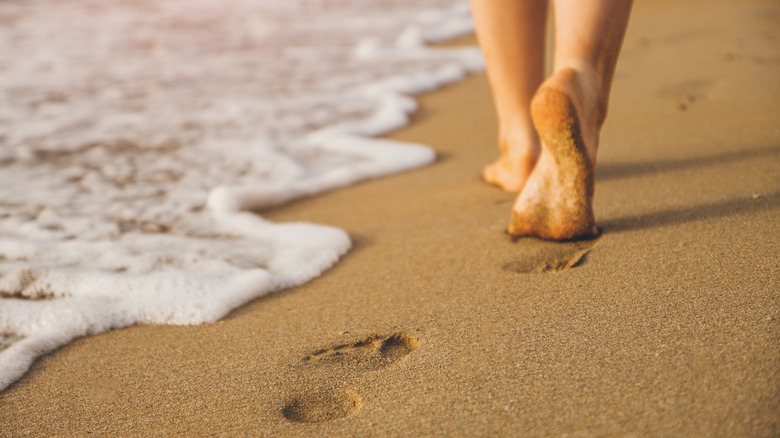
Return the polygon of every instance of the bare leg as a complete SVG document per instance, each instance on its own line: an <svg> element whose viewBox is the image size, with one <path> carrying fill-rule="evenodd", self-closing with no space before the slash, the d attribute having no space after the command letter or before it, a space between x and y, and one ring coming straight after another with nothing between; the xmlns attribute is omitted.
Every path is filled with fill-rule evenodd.
<svg viewBox="0 0 780 438"><path fill-rule="evenodd" d="M562 240L591 236L596 234L592 205L596 159L600 129L606 117L609 93L631 6L631 0L555 0L556 39L554 74L543 83L532 100L531 107L533 121L542 142L542 154L514 207L509 233L514 236L533 235L547 239Z"/></svg>
<svg viewBox="0 0 780 438"><path fill-rule="evenodd" d="M539 140L533 125L530 112L531 99L544 78L544 38L547 8L547 0L472 0L471 5L480 44L486 57L488 75L499 120L499 145L502 157L483 169L483 178L486 182L497 185L507 191L519 192L524 186L538 158L540 151Z"/></svg>

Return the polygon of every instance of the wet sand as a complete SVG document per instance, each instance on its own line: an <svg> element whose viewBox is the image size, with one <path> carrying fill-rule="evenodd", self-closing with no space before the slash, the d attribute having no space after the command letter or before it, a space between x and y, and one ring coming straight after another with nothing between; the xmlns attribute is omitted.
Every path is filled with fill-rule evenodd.
<svg viewBox="0 0 780 438"><path fill-rule="evenodd" d="M774 1L663 1L636 3L615 81L609 116L602 136L595 195L596 223L605 231L597 241L559 244L524 238L514 242L504 234L514 197L478 180L481 167L496 158L495 118L484 74L475 75L457 85L420 97L421 109L411 126L389 137L433 145L441 157L434 166L308 199L263 214L275 221L303 220L343 227L353 239L354 249L328 273L306 285L254 301L218 323L193 327L139 326L81 339L37 361L28 374L0 395L0 436L136 435L399 436L571 435L772 436L780 435L780 269L778 265L780 226L780 85L780 8Z"/></svg>

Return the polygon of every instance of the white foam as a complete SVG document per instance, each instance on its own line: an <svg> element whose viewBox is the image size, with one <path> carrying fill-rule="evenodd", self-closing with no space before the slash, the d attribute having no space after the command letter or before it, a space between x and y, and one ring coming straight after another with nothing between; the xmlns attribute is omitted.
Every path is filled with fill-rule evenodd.
<svg viewBox="0 0 780 438"><path fill-rule="evenodd" d="M37 2L0 2L0 15L14 23L0 29L0 134L0 391L22 376L36 358L78 337L139 323L192 324L215 321L252 298L307 282L334 264L351 246L344 230L307 223L271 223L249 212L433 162L436 154L426 146L372 138L406 125L417 104L409 96L461 78L484 65L478 48L432 49L424 44L469 32L472 26L465 3L459 0L418 1L400 0L391 5L355 0L348 2L277 0L162 0L154 2L116 2L101 0L46 0Z"/></svg>

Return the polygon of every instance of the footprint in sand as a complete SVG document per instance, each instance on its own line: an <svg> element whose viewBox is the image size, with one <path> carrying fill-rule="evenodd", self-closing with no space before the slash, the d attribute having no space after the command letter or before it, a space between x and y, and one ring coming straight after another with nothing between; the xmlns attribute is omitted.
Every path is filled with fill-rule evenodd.
<svg viewBox="0 0 780 438"><path fill-rule="evenodd" d="M415 337L402 333L397 333L387 336L373 335L354 343L344 344L316 351L304 359L304 364L332 364L342 366L359 367L363 369L378 369L396 362L418 347L419 343Z"/></svg>
<svg viewBox="0 0 780 438"><path fill-rule="evenodd" d="M521 259L506 263L503 267L504 271L524 274L545 273L556 272L580 266L584 263L588 254L597 244L598 240L566 242L550 242L527 239L527 251Z"/></svg>
<svg viewBox="0 0 780 438"><path fill-rule="evenodd" d="M297 422L310 423L322 422L345 417L359 410L362 405L362 401L357 394L347 391L326 391L322 390L295 398L284 407L282 414L289 420Z"/></svg>
<svg viewBox="0 0 780 438"><path fill-rule="evenodd" d="M399 332L391 335L372 335L356 342L338 345L319 350L305 357L301 364L304 370L314 366L332 367L346 371L368 371L380 369L400 361L420 345L414 336ZM282 415L290 421L309 423L327 421L345 417L359 410L362 405L361 398L352 391L333 388L315 390L293 398L282 409ZM333 374L331 369L327 374Z"/></svg>
<svg viewBox="0 0 780 438"><path fill-rule="evenodd" d="M713 86L713 82L703 79L692 79L682 81L659 90L658 97L669 99L676 101L675 108L679 111L687 111L694 103L706 98L708 92Z"/></svg>

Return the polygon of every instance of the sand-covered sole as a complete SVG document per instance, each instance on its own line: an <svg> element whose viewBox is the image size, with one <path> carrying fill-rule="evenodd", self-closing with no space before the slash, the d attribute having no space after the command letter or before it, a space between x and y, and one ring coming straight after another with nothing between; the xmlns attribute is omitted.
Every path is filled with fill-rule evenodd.
<svg viewBox="0 0 780 438"><path fill-rule="evenodd" d="M533 236L554 240L568 240L593 237L600 234L595 226L592 205L594 189L594 170L586 151L576 110L570 98L564 93L550 87L543 87L537 93L532 102L532 118L542 143L543 153L551 154L555 163L555 174L542 178L546 185L547 197L530 202L523 212L513 211L511 224L507 232L514 237Z"/></svg>

